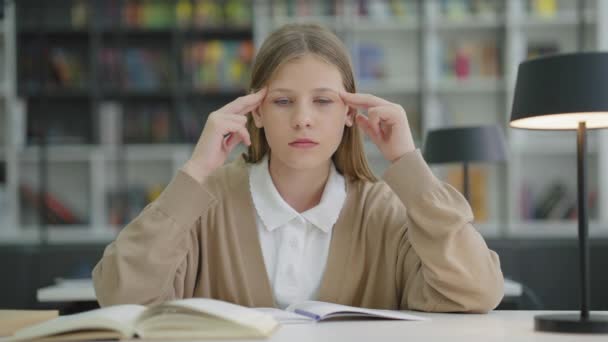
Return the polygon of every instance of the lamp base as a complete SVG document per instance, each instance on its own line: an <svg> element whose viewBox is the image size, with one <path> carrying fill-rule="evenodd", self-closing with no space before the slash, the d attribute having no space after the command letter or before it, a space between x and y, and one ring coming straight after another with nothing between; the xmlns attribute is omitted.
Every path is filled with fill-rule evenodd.
<svg viewBox="0 0 608 342"><path fill-rule="evenodd" d="M571 333L608 333L608 315L590 314L588 319L582 319L580 313L569 313L567 314L557 314L541 315L535 316L535 330L538 331Z"/></svg>

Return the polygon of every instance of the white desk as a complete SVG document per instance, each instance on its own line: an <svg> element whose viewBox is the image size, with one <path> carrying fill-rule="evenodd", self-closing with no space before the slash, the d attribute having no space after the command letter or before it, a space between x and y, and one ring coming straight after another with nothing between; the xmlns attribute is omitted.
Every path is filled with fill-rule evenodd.
<svg viewBox="0 0 608 342"><path fill-rule="evenodd" d="M92 281L91 279L74 279L72 280L57 280L56 284L51 286L41 288L37 290L37 300L40 302L73 302L96 301L96 297Z"/></svg>
<svg viewBox="0 0 608 342"><path fill-rule="evenodd" d="M57 280L57 284L41 288L37 290L37 300L40 302L65 302L88 301L96 301L95 293L91 279L80 279L76 280ZM506 279L505 282L505 297L520 297L522 294L522 287L519 283Z"/></svg>
<svg viewBox="0 0 608 342"><path fill-rule="evenodd" d="M598 335L564 334L537 332L533 331L534 321L534 315L549 312L533 311L495 311L485 315L463 314L440 314L418 313L417 314L430 317L430 321L419 322L403 321L355 321L327 322L299 325L283 325L266 341L273 342L285 341L296 342L339 342L343 341L354 342L364 341L379 342L415 342L419 341L428 342L462 342L481 341L486 342L499 341L512 342L579 341L608 341L608 334Z"/></svg>

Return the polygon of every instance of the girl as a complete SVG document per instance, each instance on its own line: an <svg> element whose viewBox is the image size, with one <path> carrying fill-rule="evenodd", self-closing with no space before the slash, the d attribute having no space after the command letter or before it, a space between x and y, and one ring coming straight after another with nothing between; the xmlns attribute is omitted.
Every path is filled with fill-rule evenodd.
<svg viewBox="0 0 608 342"><path fill-rule="evenodd" d="M97 298L102 306L121 303L151 304L177 298L208 297L248 306L283 308L294 302L311 299L363 307L433 311L486 312L496 307L503 295L503 279L497 255L488 249L483 239L471 224L472 212L466 200L454 188L435 178L414 144L405 111L401 106L371 95L356 93L352 67L345 47L333 33L316 25L285 25L270 35L259 49L252 71L251 94L241 97L210 114L192 155L159 197L128 225L106 249L93 274ZM365 159L360 130L367 134L391 164L380 182L374 177ZM228 155L239 142L248 145L247 153L223 167ZM358 109L367 109L367 116L358 114Z"/></svg>

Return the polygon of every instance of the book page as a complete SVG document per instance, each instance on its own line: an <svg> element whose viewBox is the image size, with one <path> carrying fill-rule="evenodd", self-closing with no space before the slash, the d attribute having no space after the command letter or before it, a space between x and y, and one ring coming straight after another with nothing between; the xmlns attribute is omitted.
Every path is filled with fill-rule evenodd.
<svg viewBox="0 0 608 342"><path fill-rule="evenodd" d="M162 304L151 307L141 316L136 325L145 325L145 321L159 315L166 316L169 321L171 315L180 314L192 314L195 318L197 313L230 322L234 325L251 328L266 335L273 331L278 326L278 322L271 316L253 309L223 301L205 298L191 298L167 302Z"/></svg>
<svg viewBox="0 0 608 342"><path fill-rule="evenodd" d="M57 310L0 310L0 336L10 336L20 329L58 317L59 314Z"/></svg>
<svg viewBox="0 0 608 342"><path fill-rule="evenodd" d="M72 332L85 330L90 331L115 331L125 338L129 338L133 336L133 325L138 316L146 309L144 306L136 305L117 305L81 313L63 316L38 324L17 331L10 340L15 341L59 334L68 332Z"/></svg>
<svg viewBox="0 0 608 342"><path fill-rule="evenodd" d="M259 311L270 315L281 324L297 324L310 323L315 322L315 320L307 316L288 311L270 307L258 307L254 309Z"/></svg>
<svg viewBox="0 0 608 342"><path fill-rule="evenodd" d="M330 318L345 317L361 317L380 318L404 320L428 320L428 318L401 311L392 310L370 309L349 306L331 303L316 301L308 301L290 305L286 310L292 312L310 317L318 321Z"/></svg>

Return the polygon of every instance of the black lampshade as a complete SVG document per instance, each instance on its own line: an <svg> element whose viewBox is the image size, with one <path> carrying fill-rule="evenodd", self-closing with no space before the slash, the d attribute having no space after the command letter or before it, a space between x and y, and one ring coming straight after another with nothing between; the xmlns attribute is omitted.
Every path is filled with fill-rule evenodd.
<svg viewBox="0 0 608 342"><path fill-rule="evenodd" d="M500 162L506 159L505 145L502 131L497 125L489 125L487 126L455 127L438 129L429 131L425 142L424 155L425 160L429 163L475 162Z"/></svg>
<svg viewBox="0 0 608 342"><path fill-rule="evenodd" d="M578 128L578 123L585 120L587 129L591 129L608 127L608 53L601 52L578 53L564 54L538 58L523 62L519 65L510 123L510 127L543 130L574 130Z"/></svg>

